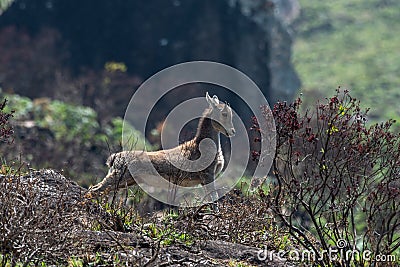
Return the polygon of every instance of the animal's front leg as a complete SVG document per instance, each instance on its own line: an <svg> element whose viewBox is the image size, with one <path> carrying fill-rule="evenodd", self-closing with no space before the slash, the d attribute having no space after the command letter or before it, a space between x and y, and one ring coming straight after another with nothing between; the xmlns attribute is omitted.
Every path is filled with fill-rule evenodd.
<svg viewBox="0 0 400 267"><path fill-rule="evenodd" d="M219 212L218 203L219 202L217 202L219 198L217 189L215 187L215 182L212 182L213 186L212 190L214 190L211 193L211 198L213 202L212 205L214 211Z"/></svg>
<svg viewBox="0 0 400 267"><path fill-rule="evenodd" d="M218 201L218 192L215 186L215 182L214 181L210 184L212 184L211 193L210 191L211 199L214 202Z"/></svg>

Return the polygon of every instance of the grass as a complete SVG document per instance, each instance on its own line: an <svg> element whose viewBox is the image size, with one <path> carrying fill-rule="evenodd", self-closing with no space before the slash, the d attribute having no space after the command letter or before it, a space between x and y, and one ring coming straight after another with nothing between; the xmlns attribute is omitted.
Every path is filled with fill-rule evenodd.
<svg viewBox="0 0 400 267"><path fill-rule="evenodd" d="M293 62L302 81L302 91L305 95L308 103L314 103L316 99L330 95L333 89L341 86L350 89L352 95L361 100L364 107L372 107L370 114L370 121L374 122L386 120L390 118L400 119L400 107L397 103L400 99L400 36L397 32L400 32L400 1L392 0L340 0L334 1L300 0L302 8L302 13L295 26L297 34L293 49Z"/></svg>

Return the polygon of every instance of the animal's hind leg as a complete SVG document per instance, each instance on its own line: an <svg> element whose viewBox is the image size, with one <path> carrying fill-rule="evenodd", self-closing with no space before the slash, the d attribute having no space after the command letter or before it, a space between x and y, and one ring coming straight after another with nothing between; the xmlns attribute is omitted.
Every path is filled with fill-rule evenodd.
<svg viewBox="0 0 400 267"><path fill-rule="evenodd" d="M219 211L217 202L219 198L217 189L215 186L215 177L214 175L210 175L207 178L206 184L208 184L207 188L208 188L207 192L207 197L211 200L214 211Z"/></svg>

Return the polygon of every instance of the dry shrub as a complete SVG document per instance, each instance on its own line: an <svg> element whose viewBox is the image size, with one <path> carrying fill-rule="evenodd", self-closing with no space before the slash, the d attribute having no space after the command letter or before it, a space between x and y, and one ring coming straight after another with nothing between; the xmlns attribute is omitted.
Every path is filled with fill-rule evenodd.
<svg viewBox="0 0 400 267"><path fill-rule="evenodd" d="M330 257L322 252L342 246L343 250L353 250L360 255L366 251L372 252L370 258L380 255L399 255L400 241L400 136L391 130L394 120L370 126L367 125L368 111L361 110L359 101L351 97L348 91L342 91L338 89L336 94L324 103L319 103L311 110L301 112L301 99L297 99L294 103L288 104L284 102L275 104L273 110L277 131L277 149L273 164L273 174L276 179L272 185L278 188L273 192L275 200L271 207L274 213L286 227L290 228L290 233L304 248L316 252L322 265L351 266L355 263L363 265L368 264L369 260L362 257L341 259Z"/></svg>
<svg viewBox="0 0 400 267"><path fill-rule="evenodd" d="M0 221L0 255L3 255L2 263L10 262L14 264L18 262L38 264L42 261L55 264L66 263L71 256L81 256L87 253L94 253L90 249L90 243L86 243L85 236L81 233L86 229L94 228L94 222L100 222L104 225L108 223L109 227L113 227L110 222L108 214L102 210L94 203L85 200L82 196L86 190L76 184L55 171L50 170L36 171L30 170L25 172L9 169L8 173L0 175L0 210L1 214Z"/></svg>
<svg viewBox="0 0 400 267"><path fill-rule="evenodd" d="M285 248L297 246L294 239L289 238L288 231L285 227L280 227L278 222L274 216L271 209L273 202L272 194L264 187L253 193L246 191L235 189L226 195L219 203L219 212L214 212L207 204L200 207L180 210L180 215L176 223L176 228L181 230L200 241L209 240L220 240L260 248L268 248L272 250L279 250Z"/></svg>

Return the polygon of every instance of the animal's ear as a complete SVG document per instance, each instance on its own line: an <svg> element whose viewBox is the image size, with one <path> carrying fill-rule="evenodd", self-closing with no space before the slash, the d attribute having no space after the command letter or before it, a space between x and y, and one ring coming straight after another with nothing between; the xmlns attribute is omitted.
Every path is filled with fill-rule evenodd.
<svg viewBox="0 0 400 267"><path fill-rule="evenodd" d="M219 104L219 100L217 96L215 94L213 97L214 103Z"/></svg>
<svg viewBox="0 0 400 267"><path fill-rule="evenodd" d="M208 93L207 91L206 93L206 99L210 106L214 108L219 104L219 101L217 96L215 95L211 98L209 94Z"/></svg>
<svg viewBox="0 0 400 267"><path fill-rule="evenodd" d="M228 104L224 104L222 110L223 112L227 112L227 110Z"/></svg>
<svg viewBox="0 0 400 267"><path fill-rule="evenodd" d="M208 92L206 92L206 99L209 104L211 104L212 99L211 98Z"/></svg>

